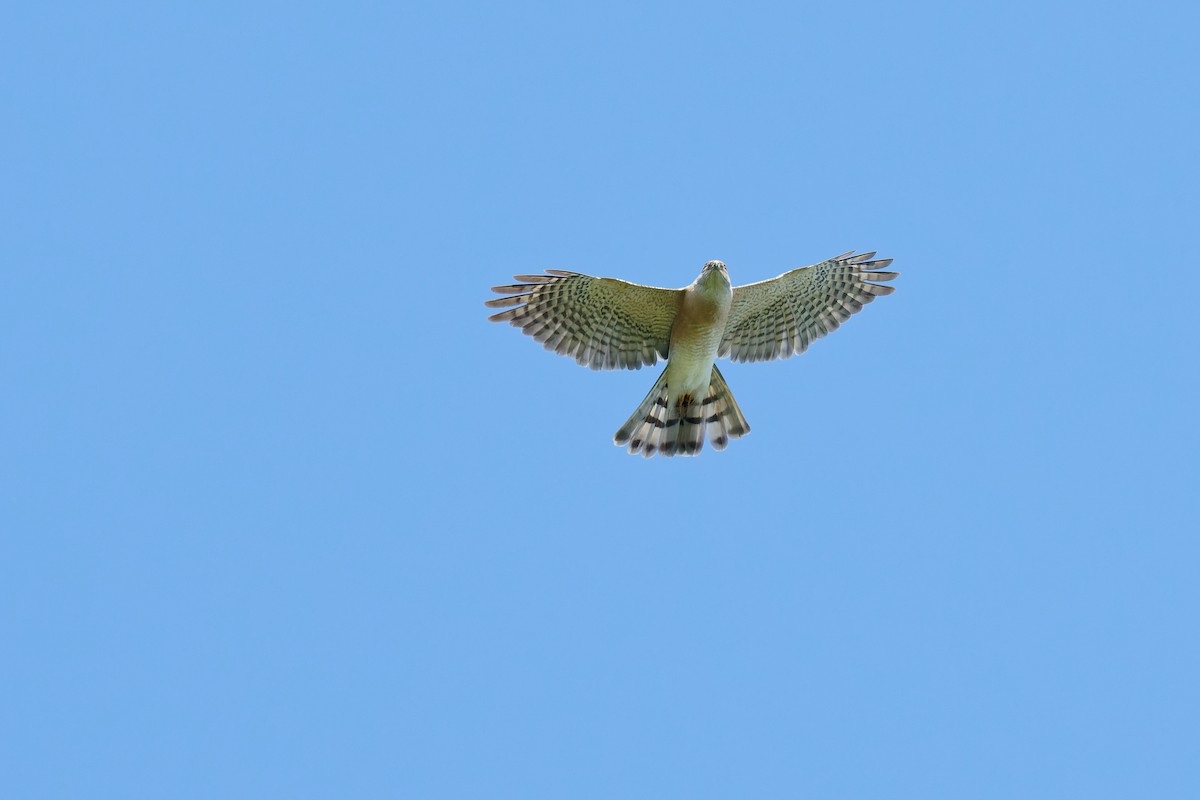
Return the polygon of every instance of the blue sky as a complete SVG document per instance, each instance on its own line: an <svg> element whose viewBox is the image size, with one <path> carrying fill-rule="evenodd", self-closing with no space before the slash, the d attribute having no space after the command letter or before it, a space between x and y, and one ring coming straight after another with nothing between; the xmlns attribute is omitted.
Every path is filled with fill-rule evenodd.
<svg viewBox="0 0 1200 800"><path fill-rule="evenodd" d="M7 797L1196 797L1200 786L1196 289L1196 11L1185 4L365 4L64 4L7 9L1 26L0 359L5 374L0 493L0 793ZM708 259L725 260L735 283L754 282L856 248L896 259L897 288L797 360L721 367L754 431L722 453L644 461L611 446L611 435L649 389L658 370L593 373L486 319L489 286L550 267L682 287Z"/></svg>

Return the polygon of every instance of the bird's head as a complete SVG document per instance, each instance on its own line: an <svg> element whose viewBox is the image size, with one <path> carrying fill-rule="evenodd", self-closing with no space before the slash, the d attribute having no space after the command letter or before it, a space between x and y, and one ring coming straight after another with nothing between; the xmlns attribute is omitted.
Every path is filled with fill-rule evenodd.
<svg viewBox="0 0 1200 800"><path fill-rule="evenodd" d="M725 263L720 261L714 260L706 263L697 279L697 284L712 287L723 286L729 286L729 279Z"/></svg>
<svg viewBox="0 0 1200 800"><path fill-rule="evenodd" d="M700 277L696 278L696 286L714 290L730 288L730 273L725 268L725 261L709 261L700 272Z"/></svg>

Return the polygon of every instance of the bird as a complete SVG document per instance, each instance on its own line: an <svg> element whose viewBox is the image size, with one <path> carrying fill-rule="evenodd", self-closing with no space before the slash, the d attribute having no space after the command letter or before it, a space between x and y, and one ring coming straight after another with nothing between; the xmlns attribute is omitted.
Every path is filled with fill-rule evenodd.
<svg viewBox="0 0 1200 800"><path fill-rule="evenodd" d="M730 441L750 432L749 425L715 362L719 357L738 362L771 361L803 353L813 341L827 335L877 297L894 293L895 287L883 284L896 278L900 273L883 271L894 259L872 260L876 254L850 252L755 283L732 286L725 262L709 260L691 285L678 289L659 288L559 269L546 269L543 274L515 275L516 284L491 287L504 297L484 301L487 307L505 309L488 317L490 321L510 323L551 350L592 369L639 369L666 358L667 363L648 394L613 437L614 444L646 457L699 454L707 437L715 450L724 450Z"/></svg>

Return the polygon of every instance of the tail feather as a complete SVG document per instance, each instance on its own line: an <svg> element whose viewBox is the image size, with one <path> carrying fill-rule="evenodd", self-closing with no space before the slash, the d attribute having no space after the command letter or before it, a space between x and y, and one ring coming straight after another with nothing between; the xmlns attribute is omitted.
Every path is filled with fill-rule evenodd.
<svg viewBox="0 0 1200 800"><path fill-rule="evenodd" d="M709 390L704 402L707 416L708 436L714 448L719 451L725 449L730 439L738 438L749 432L750 427L718 368L714 365Z"/></svg>
<svg viewBox="0 0 1200 800"><path fill-rule="evenodd" d="M663 436L662 452L664 456L683 455L695 455L702 449L704 441L707 411L707 406L696 395L684 393L671 402L670 415Z"/></svg>
<svg viewBox="0 0 1200 800"><path fill-rule="evenodd" d="M618 446L628 445L628 450L632 455L640 452L646 457L652 456L660 447L663 432L667 423L668 393L666 381L666 373L665 368L648 394L637 409L614 435L614 443Z"/></svg>
<svg viewBox="0 0 1200 800"><path fill-rule="evenodd" d="M697 454L702 449L706 433L716 450L723 450L731 439L746 435L750 428L718 369L714 365L708 389L702 400L695 394L684 393L674 397L666 381L665 369L638 408L614 435L614 443L618 446L628 445L629 453L650 457L657 453L667 456Z"/></svg>

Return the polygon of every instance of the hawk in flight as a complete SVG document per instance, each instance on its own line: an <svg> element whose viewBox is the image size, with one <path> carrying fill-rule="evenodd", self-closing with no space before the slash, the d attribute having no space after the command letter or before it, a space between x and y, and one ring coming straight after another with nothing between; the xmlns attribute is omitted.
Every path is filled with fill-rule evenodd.
<svg viewBox="0 0 1200 800"><path fill-rule="evenodd" d="M717 451L749 432L749 426L714 361L721 356L736 361L767 361L803 353L811 342L829 333L877 296L891 294L895 288L877 282L894 280L899 273L882 271L893 259L872 260L874 252L855 256L852 252L757 283L732 287L723 261L709 261L692 284L682 289L658 288L560 270L547 270L545 275L516 275L517 284L493 287L493 291L507 296L485 302L488 307L506 309L489 317L492 321L509 322L550 349L593 369L639 369L665 357L667 365L644 400L614 435L614 443L633 454L694 455L701 451L706 434Z"/></svg>

